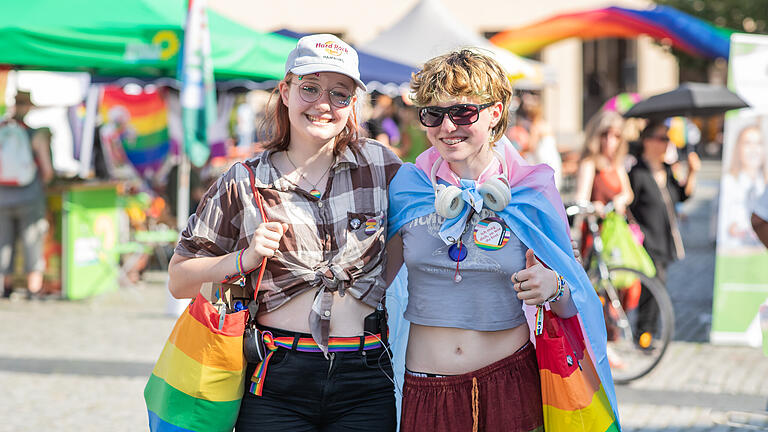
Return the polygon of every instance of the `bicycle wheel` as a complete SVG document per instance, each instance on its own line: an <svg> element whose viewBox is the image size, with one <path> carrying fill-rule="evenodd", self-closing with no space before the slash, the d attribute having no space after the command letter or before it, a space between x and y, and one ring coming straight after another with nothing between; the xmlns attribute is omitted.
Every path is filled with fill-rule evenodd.
<svg viewBox="0 0 768 432"><path fill-rule="evenodd" d="M608 357L615 382L620 384L629 382L645 375L653 369L661 359L673 335L674 327L674 311L669 295L657 279L653 279L634 269L619 267L608 268L610 278L601 280L597 274L593 274L591 279L602 302L608 336Z"/></svg>

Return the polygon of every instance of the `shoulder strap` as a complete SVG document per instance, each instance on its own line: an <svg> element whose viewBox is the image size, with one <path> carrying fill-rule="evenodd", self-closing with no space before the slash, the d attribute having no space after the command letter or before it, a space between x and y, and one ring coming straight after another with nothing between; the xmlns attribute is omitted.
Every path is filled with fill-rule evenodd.
<svg viewBox="0 0 768 432"><path fill-rule="evenodd" d="M249 175L250 183L251 188L262 218L263 222L268 222L268 219L264 210L263 205L262 199L260 194L255 186L255 176L253 170L246 164L241 162L244 168L248 171ZM260 267L255 289L254 292L254 299L256 299L260 286L261 281L265 270L267 257L263 257Z"/></svg>

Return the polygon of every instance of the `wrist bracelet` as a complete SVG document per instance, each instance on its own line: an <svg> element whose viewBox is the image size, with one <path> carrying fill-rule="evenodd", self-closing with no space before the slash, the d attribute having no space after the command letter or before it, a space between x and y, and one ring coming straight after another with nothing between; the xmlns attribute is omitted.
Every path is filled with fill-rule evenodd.
<svg viewBox="0 0 768 432"><path fill-rule="evenodd" d="M221 283L229 283L233 281L237 281L240 286L245 286L246 280L246 276L258 268L259 266L256 267L247 271L243 271L243 265L242 258L246 248L244 248L237 251L235 261L236 272L231 275L226 275L224 280L221 281Z"/></svg>
<svg viewBox="0 0 768 432"><path fill-rule="evenodd" d="M548 299L544 302L551 303L558 301L564 294L565 292L566 283L564 278L559 274L555 272L557 283L557 289L553 295Z"/></svg>

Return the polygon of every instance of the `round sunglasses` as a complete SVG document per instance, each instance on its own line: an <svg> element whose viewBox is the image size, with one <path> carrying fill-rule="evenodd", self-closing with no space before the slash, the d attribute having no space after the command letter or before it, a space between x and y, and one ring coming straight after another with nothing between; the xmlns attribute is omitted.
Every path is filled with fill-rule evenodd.
<svg viewBox="0 0 768 432"><path fill-rule="evenodd" d="M320 99L323 94L327 92L329 96L330 104L338 108L344 108L349 106L353 97L353 93L347 89L340 86L327 90L315 83L309 82L302 82L296 83L292 82L290 83L297 85L299 89L299 94L302 100L308 103L313 103Z"/></svg>
<svg viewBox="0 0 768 432"><path fill-rule="evenodd" d="M458 126L469 125L475 123L479 118L480 111L493 105L496 102L492 102L484 104L458 104L446 107L432 106L423 107L419 109L419 118L421 123L427 127L436 127L441 125L446 114L453 123Z"/></svg>

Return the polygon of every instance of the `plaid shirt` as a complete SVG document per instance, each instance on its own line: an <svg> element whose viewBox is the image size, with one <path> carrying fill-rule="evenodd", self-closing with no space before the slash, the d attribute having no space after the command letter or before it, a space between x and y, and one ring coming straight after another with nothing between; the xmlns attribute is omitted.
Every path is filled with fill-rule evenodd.
<svg viewBox="0 0 768 432"><path fill-rule="evenodd" d="M388 184L402 163L389 149L376 141L362 139L350 145L334 161L324 195L318 199L301 189L279 173L270 161L271 151L266 151L245 162L254 171L256 187L261 194L265 213L269 221L283 222L289 225L273 258L268 259L258 298L267 311L273 311L294 297L310 289L318 290L309 319L313 339L323 348L327 346L333 297L332 293L349 294L374 308L382 299L386 289L383 277L387 226ZM221 256L247 247L262 219L252 192L248 171L239 163L231 167L206 193L182 234L174 253L187 257ZM250 287L255 288L255 276L249 278Z"/></svg>

